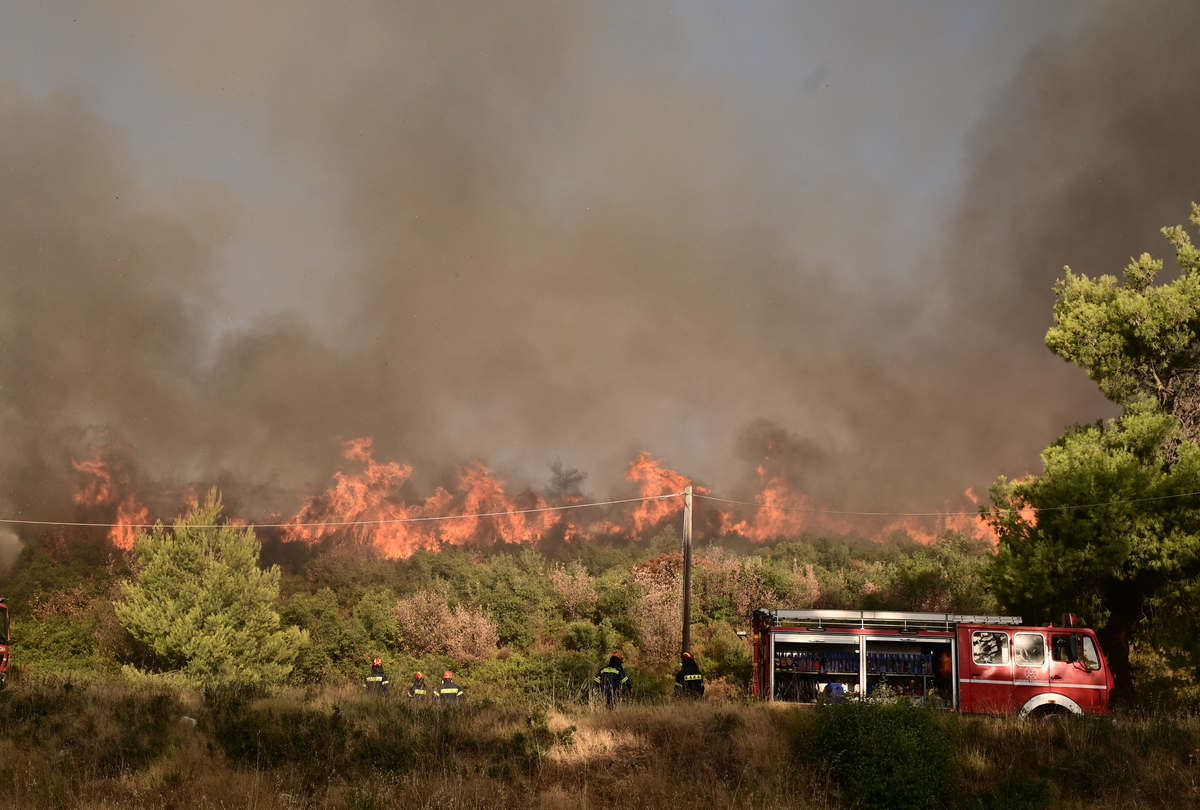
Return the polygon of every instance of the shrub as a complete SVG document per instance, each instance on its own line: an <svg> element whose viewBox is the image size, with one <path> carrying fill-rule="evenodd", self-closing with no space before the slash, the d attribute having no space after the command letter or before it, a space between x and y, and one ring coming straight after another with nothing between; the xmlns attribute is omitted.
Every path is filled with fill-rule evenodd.
<svg viewBox="0 0 1200 810"><path fill-rule="evenodd" d="M682 635L680 621L682 602L682 586L675 572L682 566L682 554L665 555L639 564L633 568L633 577L638 587L639 633L639 659L649 664L662 664L674 660L680 649Z"/></svg>
<svg viewBox="0 0 1200 810"><path fill-rule="evenodd" d="M592 616L596 608L598 596L593 580L584 566L576 561L567 566L557 565L548 572L549 582L561 601L564 616L569 619L586 619Z"/></svg>
<svg viewBox="0 0 1200 810"><path fill-rule="evenodd" d="M851 701L839 704L821 704L816 709L816 725L812 743L816 753L823 757L851 799L869 810L920 810L936 805L945 794L951 773L951 749L948 736L934 711L914 707L907 702L883 703Z"/></svg>
<svg viewBox="0 0 1200 810"><path fill-rule="evenodd" d="M445 595L438 591L422 590L397 602L394 611L398 629L396 642L414 656L434 654L448 655L460 661L475 661L492 655L496 650L499 638L496 622L482 610L466 605L450 606Z"/></svg>
<svg viewBox="0 0 1200 810"><path fill-rule="evenodd" d="M332 590L327 587L312 593L297 592L280 611L283 621L298 626L308 634L309 643L300 648L290 680L296 683L318 683L329 677L346 677L359 671L377 650L358 616L345 617Z"/></svg>
<svg viewBox="0 0 1200 810"><path fill-rule="evenodd" d="M992 789L980 790L972 799L968 806L972 810L1047 810L1051 805L1051 796L1048 783L1018 771Z"/></svg>
<svg viewBox="0 0 1200 810"><path fill-rule="evenodd" d="M617 636L610 621L605 619L598 625L583 621L573 622L568 625L562 637L562 647L567 651L591 654L598 657L602 655L607 656L617 644Z"/></svg>
<svg viewBox="0 0 1200 810"><path fill-rule="evenodd" d="M399 628L394 611L395 597L389 589L374 588L364 592L352 610L352 615L362 626L366 635L374 645L393 645Z"/></svg>
<svg viewBox="0 0 1200 810"><path fill-rule="evenodd" d="M29 684L0 692L0 736L18 743L25 749L43 748L52 752L55 760L69 762L74 775L110 777L141 768L161 757L178 727L172 720L182 711L178 701L167 693L142 690L126 691L109 687L45 682Z"/></svg>
<svg viewBox="0 0 1200 810"><path fill-rule="evenodd" d="M502 657L493 658L470 669L469 693L472 700L493 700L499 702L510 702L516 699L540 698L555 702L585 698L592 686L592 679L599 667L591 654L560 653L553 656L516 653Z"/></svg>
<svg viewBox="0 0 1200 810"><path fill-rule="evenodd" d="M134 542L138 561L134 580L121 584L123 599L114 606L120 623L152 653L153 672L178 672L189 682L201 685L246 682L278 685L290 673L298 651L307 643L307 634L295 627L282 628L274 605L279 594L280 570L276 567L265 571L257 567L261 548L252 529L216 524L224 508L215 488L202 505L175 521L171 534L158 522L150 533L139 532Z"/></svg>

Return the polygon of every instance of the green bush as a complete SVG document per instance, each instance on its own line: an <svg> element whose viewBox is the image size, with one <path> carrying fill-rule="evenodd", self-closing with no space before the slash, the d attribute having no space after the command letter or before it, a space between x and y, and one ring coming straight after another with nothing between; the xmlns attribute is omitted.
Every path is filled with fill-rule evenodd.
<svg viewBox="0 0 1200 810"><path fill-rule="evenodd" d="M290 680L295 683L318 683L325 680L352 677L360 673L373 657L382 652L384 645L370 637L359 616L366 611L359 610L350 617L344 616L335 592L328 588L323 588L313 593L296 592L280 611L281 619L287 624L297 626L308 633L309 643L299 649Z"/></svg>
<svg viewBox="0 0 1200 810"><path fill-rule="evenodd" d="M397 621L393 610L396 600L394 593L389 589L373 588L363 592L352 610L352 616L359 621L372 644L381 648L389 648L393 645L398 629Z"/></svg>
<svg viewBox="0 0 1200 810"><path fill-rule="evenodd" d="M216 489L212 489L203 503L175 521L169 533L159 521L150 532L139 532L134 542L137 561L133 579L121 583L121 599L113 605L120 624L149 652L148 668L126 667L129 673L169 674L195 685L234 683L279 684L291 673L298 651L309 644L308 634L294 626L282 627L276 607L281 573L277 566L263 571L258 565L261 546L252 529L218 521L224 508Z"/></svg>
<svg viewBox="0 0 1200 810"><path fill-rule="evenodd" d="M948 735L935 711L915 707L906 702L884 703L848 701L840 704L823 704L816 707L814 736L811 740L815 753L824 759L852 801L869 810L917 810L937 806L946 792L951 774L951 748Z"/></svg>
<svg viewBox="0 0 1200 810"><path fill-rule="evenodd" d="M568 651L583 653L597 657L609 655L618 643L618 637L610 621L604 619L598 625L585 621L578 621L568 624L562 638L562 648Z"/></svg>
<svg viewBox="0 0 1200 810"><path fill-rule="evenodd" d="M550 655L512 653L506 656L487 660L471 667L465 674L464 682L468 690L468 698L474 702L480 700L502 702L531 698L552 701L569 701L585 698L591 686L592 679L600 666L593 655L578 653L562 653Z"/></svg>

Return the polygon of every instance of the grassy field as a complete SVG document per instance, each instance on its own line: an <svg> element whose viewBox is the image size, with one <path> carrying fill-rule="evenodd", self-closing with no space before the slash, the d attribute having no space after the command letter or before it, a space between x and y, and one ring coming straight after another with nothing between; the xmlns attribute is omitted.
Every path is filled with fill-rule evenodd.
<svg viewBox="0 0 1200 810"><path fill-rule="evenodd" d="M809 807L1080 808L1186 808L1200 806L1200 721L1190 718L1096 720L1071 718L1036 722L936 713L903 706L841 706L799 710L738 702L630 703L612 712L586 704L471 703L447 709L412 705L400 698L372 699L351 688L284 692L267 698L234 692L201 694L137 689L117 682L74 683L26 678L0 693L0 792L6 806L26 808L547 808Z"/></svg>

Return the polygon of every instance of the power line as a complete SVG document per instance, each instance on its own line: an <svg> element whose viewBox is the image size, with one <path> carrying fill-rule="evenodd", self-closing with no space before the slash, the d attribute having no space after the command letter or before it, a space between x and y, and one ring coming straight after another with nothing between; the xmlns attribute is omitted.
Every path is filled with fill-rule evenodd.
<svg viewBox="0 0 1200 810"><path fill-rule="evenodd" d="M939 517L963 515L978 515L978 512L955 512L911 513L831 510L799 507L790 507L732 500L697 494L693 494L693 498L708 500L722 503L756 507L756 508L818 514L861 516L894 517Z"/></svg>
<svg viewBox="0 0 1200 810"><path fill-rule="evenodd" d="M370 520L303 522L277 523L273 524L247 523L246 527L261 528L323 527L341 527L452 520L488 517L496 517L584 508L673 498L682 496L683 492L664 495L537 508L499 512ZM105 528L154 528L157 524L107 523L0 519L0 524ZM234 524L193 525L189 528L223 528Z"/></svg>
<svg viewBox="0 0 1200 810"><path fill-rule="evenodd" d="M894 517L924 517L981 516L980 511L952 512L910 513L830 510L760 504L713 497L697 494L692 497L725 503L756 507L758 508L821 514L859 516ZM1022 513L1031 511L1037 513L1122 505L1187 497L1200 495L1200 491L1161 496L1051 507L1035 507L1031 506L1019 509L996 509L1003 513Z"/></svg>
<svg viewBox="0 0 1200 810"><path fill-rule="evenodd" d="M684 492L676 492L662 495L498 512L366 520L275 523L246 523L248 528L294 528L366 526L510 516L660 500L682 497ZM814 514L879 517L946 517L961 516L984 517L979 511L901 512L834 510L755 503L693 493L694 498L729 504L766 509ZM1000 513L1051 512L1132 504L1196 496L1200 496L1200 491L1161 496L1051 507L1026 507L1022 509L997 509ZM8 519L0 518L0 524L15 525L110 528L152 529L159 524L107 523ZM236 524L195 525L190 528L222 528Z"/></svg>

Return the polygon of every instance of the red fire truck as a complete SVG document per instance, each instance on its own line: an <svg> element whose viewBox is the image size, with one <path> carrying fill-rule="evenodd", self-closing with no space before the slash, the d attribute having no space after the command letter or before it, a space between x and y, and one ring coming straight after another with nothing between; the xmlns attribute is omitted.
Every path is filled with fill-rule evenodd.
<svg viewBox="0 0 1200 810"><path fill-rule="evenodd" d="M1079 626L1074 616L1067 613L1061 626L1023 626L1020 617L929 613L822 610L757 610L753 614L753 659L752 694L765 700L801 703L885 694L927 699L962 712L1037 714L1060 712L1108 715L1114 680L1093 631Z"/></svg>
<svg viewBox="0 0 1200 810"><path fill-rule="evenodd" d="M9 658L9 618L8 609L4 598L0 596L0 688L3 688L7 681Z"/></svg>

